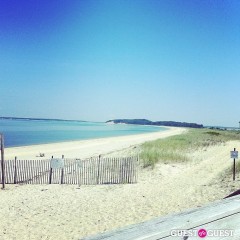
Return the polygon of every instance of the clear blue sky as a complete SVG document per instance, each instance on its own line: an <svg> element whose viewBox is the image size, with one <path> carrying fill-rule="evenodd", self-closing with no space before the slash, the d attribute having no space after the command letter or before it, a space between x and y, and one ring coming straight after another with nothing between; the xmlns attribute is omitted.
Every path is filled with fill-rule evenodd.
<svg viewBox="0 0 240 240"><path fill-rule="evenodd" d="M237 126L240 118L240 1L235 0L95 0L0 0L0 116L31 117L74 119L94 121L103 121L115 118L146 118L152 120L169 120L195 122L210 125Z"/></svg>

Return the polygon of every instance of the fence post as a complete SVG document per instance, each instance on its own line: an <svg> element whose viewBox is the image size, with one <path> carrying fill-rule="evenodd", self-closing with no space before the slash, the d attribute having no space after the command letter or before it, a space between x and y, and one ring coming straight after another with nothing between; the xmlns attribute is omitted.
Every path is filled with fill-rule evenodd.
<svg viewBox="0 0 240 240"><path fill-rule="evenodd" d="M51 161L50 162L50 171L49 180L49 184L51 184L52 180L52 174ZM53 155L52 158L53 160Z"/></svg>
<svg viewBox="0 0 240 240"><path fill-rule="evenodd" d="M100 182L99 179L100 181L100 165L101 155L99 155L98 164L98 169L97 180L97 184L101 183Z"/></svg>
<svg viewBox="0 0 240 240"><path fill-rule="evenodd" d="M233 181L235 181L236 167L236 162L234 157L233 168ZM236 148L234 148L234 153L236 150Z"/></svg>
<svg viewBox="0 0 240 240"><path fill-rule="evenodd" d="M0 135L1 147L1 162L2 178L2 189L6 188L5 187L5 171L4 156L4 138L2 134Z"/></svg>
<svg viewBox="0 0 240 240"><path fill-rule="evenodd" d="M61 184L63 184L64 172L64 168L62 168L61 171ZM62 159L64 159L64 155L62 155Z"/></svg>
<svg viewBox="0 0 240 240"><path fill-rule="evenodd" d="M14 184L18 183L17 182L17 158L15 155L14 164Z"/></svg>

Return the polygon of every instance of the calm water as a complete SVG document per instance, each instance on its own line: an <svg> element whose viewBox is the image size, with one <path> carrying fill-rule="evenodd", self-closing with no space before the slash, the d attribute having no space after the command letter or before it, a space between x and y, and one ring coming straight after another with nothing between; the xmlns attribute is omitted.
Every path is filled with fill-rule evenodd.
<svg viewBox="0 0 240 240"><path fill-rule="evenodd" d="M5 147L21 146L46 143L61 142L75 140L81 140L106 137L128 135L145 133L150 132L163 131L166 129L163 127L146 126L134 125L112 125L103 123L89 122L65 121L41 120L0 120L0 132L4 134L5 142Z"/></svg>

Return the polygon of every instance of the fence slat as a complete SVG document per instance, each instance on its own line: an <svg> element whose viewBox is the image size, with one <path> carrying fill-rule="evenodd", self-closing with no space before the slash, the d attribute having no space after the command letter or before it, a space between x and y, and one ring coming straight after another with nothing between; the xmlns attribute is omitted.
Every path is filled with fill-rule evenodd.
<svg viewBox="0 0 240 240"><path fill-rule="evenodd" d="M37 181L37 183L42 184L44 184L44 161L43 164L40 164L40 160L38 160L37 165L37 166L39 170L38 172L40 172L38 173L42 175L39 177L39 181Z"/></svg>
<svg viewBox="0 0 240 240"><path fill-rule="evenodd" d="M23 180L22 169L23 165L22 167L22 163L19 159L18 161L19 161L18 167L19 166L18 170L19 168L19 179L21 183Z"/></svg>
<svg viewBox="0 0 240 240"><path fill-rule="evenodd" d="M32 162L32 166L36 173L38 177L34 179L33 178L33 182L36 182L34 183L39 184L41 180L42 176L41 178L41 170L39 162L39 160L35 160L37 161Z"/></svg>
<svg viewBox="0 0 240 240"><path fill-rule="evenodd" d="M93 170L94 164L93 166L94 161L91 157L90 162L90 174L89 179L90 177L89 182L90 183L88 184L93 185L93 172L94 168Z"/></svg>
<svg viewBox="0 0 240 240"><path fill-rule="evenodd" d="M9 183L9 171L10 173L9 164L9 160L8 160L4 162L5 164L4 163L5 167L5 182L6 184Z"/></svg>
<svg viewBox="0 0 240 240"><path fill-rule="evenodd" d="M10 171L9 170L9 160L5 160L7 161L4 161L5 169L5 183L8 184L9 182L9 176L8 176Z"/></svg>
<svg viewBox="0 0 240 240"><path fill-rule="evenodd" d="M27 184L30 184L30 182L33 178L35 174L33 171L32 167L31 166L31 162L33 161L29 160L31 161L27 161L27 173L28 175Z"/></svg>

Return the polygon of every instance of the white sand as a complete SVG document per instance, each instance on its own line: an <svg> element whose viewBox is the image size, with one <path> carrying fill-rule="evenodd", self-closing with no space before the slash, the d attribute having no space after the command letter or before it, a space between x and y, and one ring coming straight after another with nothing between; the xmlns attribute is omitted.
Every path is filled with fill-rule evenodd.
<svg viewBox="0 0 240 240"><path fill-rule="evenodd" d="M237 175L237 180L234 184L230 179L225 179L223 182L219 181L221 173L231 166L232 162L229 156L229 151L239 146L240 142L236 141L200 150L191 154L193 161L182 164L158 164L154 170L146 169L141 170L139 176L139 183L130 185L113 185L83 186L79 187L75 185L7 185L7 190L0 191L0 215L1 219L0 224L0 239L6 240L13 239L29 239L33 240L44 239L57 239L61 240L78 239L86 236L140 222L169 213L178 212L188 208L196 207L223 197L239 185L239 175ZM101 146L100 140L94 140L93 148L96 147L94 154L102 153L104 144L108 147L106 151L114 151L119 143L121 147L124 147L144 141L140 136L136 137L120 137L117 142L105 140ZM179 130L171 130L171 134L178 133ZM132 138L130 142L126 143L123 139L127 140L127 138ZM148 139L158 137L150 134ZM35 150L41 150L33 148L31 154L35 154ZM49 154L52 154L51 149L49 149ZM54 149L54 154L58 149ZM137 141L138 137L142 140ZM62 153L59 149L58 154ZM83 151L77 152L76 153L83 153ZM112 143L113 147L109 148Z"/></svg>
<svg viewBox="0 0 240 240"><path fill-rule="evenodd" d="M7 148L5 150L5 159L14 159L15 155L19 159L36 159L36 156L39 156L39 153L44 153L46 157L38 159L51 158L51 156L58 158L63 155L67 158L81 158L92 157L111 152L130 147L130 146L142 143L146 141L153 140L179 134L187 130L183 128L168 128L168 130L151 133L142 134L125 136L116 137L112 137L97 139L67 142L48 144L34 145L30 146Z"/></svg>

